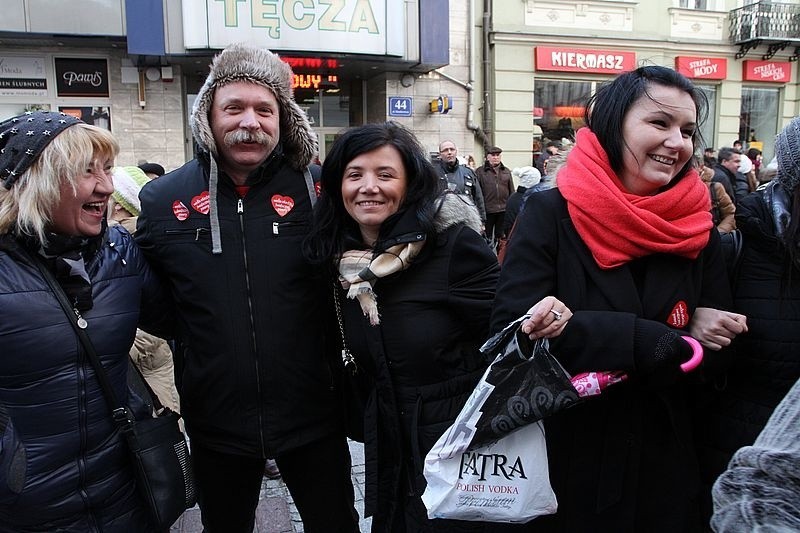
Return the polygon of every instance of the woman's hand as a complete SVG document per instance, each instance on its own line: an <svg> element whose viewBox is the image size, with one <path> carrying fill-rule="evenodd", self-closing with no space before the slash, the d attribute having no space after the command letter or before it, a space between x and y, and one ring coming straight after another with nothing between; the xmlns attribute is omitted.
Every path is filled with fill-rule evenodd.
<svg viewBox="0 0 800 533"><path fill-rule="evenodd" d="M530 308L526 314L530 314L530 318L522 322L521 328L524 333L528 334L530 339L543 338L554 338L561 334L564 327L573 314L569 308L559 300L552 296L547 296Z"/></svg>
<svg viewBox="0 0 800 533"><path fill-rule="evenodd" d="M728 346L737 335L748 331L745 315L704 307L697 307L689 325L690 335L696 339L706 348L713 350L720 350L723 346Z"/></svg>

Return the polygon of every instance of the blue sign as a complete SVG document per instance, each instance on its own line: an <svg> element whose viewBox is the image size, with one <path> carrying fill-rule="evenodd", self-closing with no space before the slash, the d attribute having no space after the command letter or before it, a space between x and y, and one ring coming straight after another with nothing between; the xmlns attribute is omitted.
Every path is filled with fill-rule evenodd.
<svg viewBox="0 0 800 533"><path fill-rule="evenodd" d="M389 97L389 116L402 117L412 117L412 97Z"/></svg>

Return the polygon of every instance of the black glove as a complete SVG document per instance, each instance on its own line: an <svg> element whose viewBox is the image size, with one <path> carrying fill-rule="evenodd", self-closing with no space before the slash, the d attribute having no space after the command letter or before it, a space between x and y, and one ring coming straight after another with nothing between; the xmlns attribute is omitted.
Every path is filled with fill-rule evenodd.
<svg viewBox="0 0 800 533"><path fill-rule="evenodd" d="M681 336L680 332L660 323L648 320L637 319L634 331L634 361L638 372L642 374L649 374L667 368L677 369L683 363L691 359L693 352L692 348Z"/></svg>

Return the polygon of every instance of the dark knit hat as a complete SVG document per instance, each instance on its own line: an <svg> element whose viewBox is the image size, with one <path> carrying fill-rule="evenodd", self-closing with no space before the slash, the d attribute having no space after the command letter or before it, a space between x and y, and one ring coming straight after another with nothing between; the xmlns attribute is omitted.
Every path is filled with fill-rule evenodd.
<svg viewBox="0 0 800 533"><path fill-rule="evenodd" d="M775 150L778 167L777 174L775 178L791 194L800 182L800 116L796 117L777 135L775 143Z"/></svg>
<svg viewBox="0 0 800 533"><path fill-rule="evenodd" d="M19 178L23 174L29 169L48 144L59 134L69 127L82 122L78 119L64 113L47 111L36 111L23 114L6 120L0 123L0 179L6 189L10 189Z"/></svg>

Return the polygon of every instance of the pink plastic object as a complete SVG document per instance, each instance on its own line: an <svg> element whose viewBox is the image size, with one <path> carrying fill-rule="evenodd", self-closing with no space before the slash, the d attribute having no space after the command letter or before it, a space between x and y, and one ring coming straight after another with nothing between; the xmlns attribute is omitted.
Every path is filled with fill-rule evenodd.
<svg viewBox="0 0 800 533"><path fill-rule="evenodd" d="M599 395L606 388L612 385L626 380L628 376L621 371L612 372L602 371L600 372L591 372L578 374L572 377L571 382L580 397Z"/></svg>
<svg viewBox="0 0 800 533"><path fill-rule="evenodd" d="M704 353L702 345L697 340L690 336L681 336L693 349L693 354L690 359L681 365L681 370L685 373L691 372L693 370L702 362Z"/></svg>

